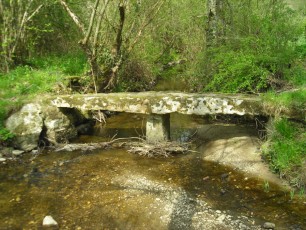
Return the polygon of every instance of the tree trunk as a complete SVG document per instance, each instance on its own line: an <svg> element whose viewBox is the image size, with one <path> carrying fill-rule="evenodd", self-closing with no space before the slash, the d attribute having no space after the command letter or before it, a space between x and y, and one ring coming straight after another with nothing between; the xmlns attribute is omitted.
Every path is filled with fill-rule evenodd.
<svg viewBox="0 0 306 230"><path fill-rule="evenodd" d="M224 0L207 0L207 24L205 33L206 41L206 47L209 47L219 42L220 37L224 36L225 30L225 24L222 17L222 12L223 8Z"/></svg>
<svg viewBox="0 0 306 230"><path fill-rule="evenodd" d="M121 66L123 59L121 51L122 43L122 34L125 20L126 2L125 0L119 2L118 8L120 17L119 18L119 26L117 30L116 38L116 42L114 46L113 53L113 60L115 60L115 64L110 70L106 71L105 75L105 79L101 86L101 90L105 91L106 90L111 90L115 86L117 79L118 72Z"/></svg>

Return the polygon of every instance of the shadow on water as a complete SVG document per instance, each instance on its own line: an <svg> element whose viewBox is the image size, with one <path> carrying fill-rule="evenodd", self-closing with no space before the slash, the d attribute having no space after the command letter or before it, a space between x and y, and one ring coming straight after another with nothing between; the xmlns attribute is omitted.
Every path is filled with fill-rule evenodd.
<svg viewBox="0 0 306 230"><path fill-rule="evenodd" d="M61 229L193 229L194 216L201 211L201 204L205 202L213 211L220 210L229 214L234 217L243 216L253 219L258 225L268 221L275 222L279 229L302 229L306 224L306 206L304 200L296 199L291 200L288 191L284 191L276 185L270 184L264 188L264 181L252 178L232 168L212 162L204 161L200 151L168 158L154 158L150 159L131 154L121 149L99 150L91 152L54 152L50 151L40 155L24 155L20 160L0 165L0 215L3 219L0 223L0 229L40 229L43 217L50 214L59 222ZM174 115L171 119L173 138L177 140L188 140L197 130L200 137L212 128L215 132L207 139L197 141L199 146L202 142L206 147L207 141L228 138L239 137L245 135L256 135L252 127L248 127L227 125L228 126L206 124L200 117L193 117ZM111 138L117 132L117 137L136 136L137 132L143 130L143 116L135 115L121 114L111 118L104 129L97 128L93 136L86 136L80 137L80 142L90 142L101 141ZM193 150L206 151L201 145Z"/></svg>

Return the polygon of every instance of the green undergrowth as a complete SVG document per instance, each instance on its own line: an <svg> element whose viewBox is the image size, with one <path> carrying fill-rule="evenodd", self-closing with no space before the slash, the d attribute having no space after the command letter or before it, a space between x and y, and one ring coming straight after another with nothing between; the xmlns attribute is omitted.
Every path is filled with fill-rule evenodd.
<svg viewBox="0 0 306 230"><path fill-rule="evenodd" d="M52 93L57 93L65 87L70 76L83 74L86 67L86 59L81 55L68 55L64 56L52 56L35 58L28 60L27 65L19 66L5 75L0 73L0 142L5 140L11 137L7 130L4 129L4 121L10 113L18 110L25 101L37 96L37 94Z"/></svg>
<svg viewBox="0 0 306 230"><path fill-rule="evenodd" d="M264 146L263 150L265 158L268 160L273 171L279 174L282 178L286 178L290 183L293 186L300 189L306 189L306 151L305 153L306 145L306 131L304 123L290 121L284 118L278 118L272 121L268 129L268 135L269 139Z"/></svg>

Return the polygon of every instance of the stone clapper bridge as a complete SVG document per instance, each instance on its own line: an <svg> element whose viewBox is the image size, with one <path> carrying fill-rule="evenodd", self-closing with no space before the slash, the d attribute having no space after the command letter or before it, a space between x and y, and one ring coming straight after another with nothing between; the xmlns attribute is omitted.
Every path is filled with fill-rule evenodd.
<svg viewBox="0 0 306 230"><path fill-rule="evenodd" d="M170 139L170 113L192 114L199 115L215 114L232 115L265 115L262 100L257 96L252 96L237 94L233 95L227 94L200 94L173 92L151 92L127 93L88 94L61 95L51 99L51 103L58 108L75 108L84 111L104 110L131 113L147 114L146 131L146 138L148 142L152 142L165 141Z"/></svg>

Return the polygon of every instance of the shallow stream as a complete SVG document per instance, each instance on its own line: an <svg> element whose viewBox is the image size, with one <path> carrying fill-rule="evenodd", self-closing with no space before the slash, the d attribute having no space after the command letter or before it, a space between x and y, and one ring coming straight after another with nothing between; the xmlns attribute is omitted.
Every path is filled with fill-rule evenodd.
<svg viewBox="0 0 306 230"><path fill-rule="evenodd" d="M19 158L0 165L0 229L41 229L43 217L50 214L59 224L59 229L258 229L266 222L273 222L277 229L306 229L306 201L296 196L292 198L289 192L272 183L257 178L225 165L204 160L205 153L211 141L242 137L247 136L257 140L257 131L253 125L238 125L208 124L204 117L175 115L171 116L171 135L173 140L184 141L196 140L191 153L165 158L147 158L129 153L124 149L97 150L90 152L54 152L50 150L37 154L25 154ZM107 141L114 137L123 137L140 136L144 134L145 116L122 113L111 117L103 127L96 127L95 132L92 136L81 136L76 142L90 142ZM208 129L215 130L205 137Z"/></svg>

